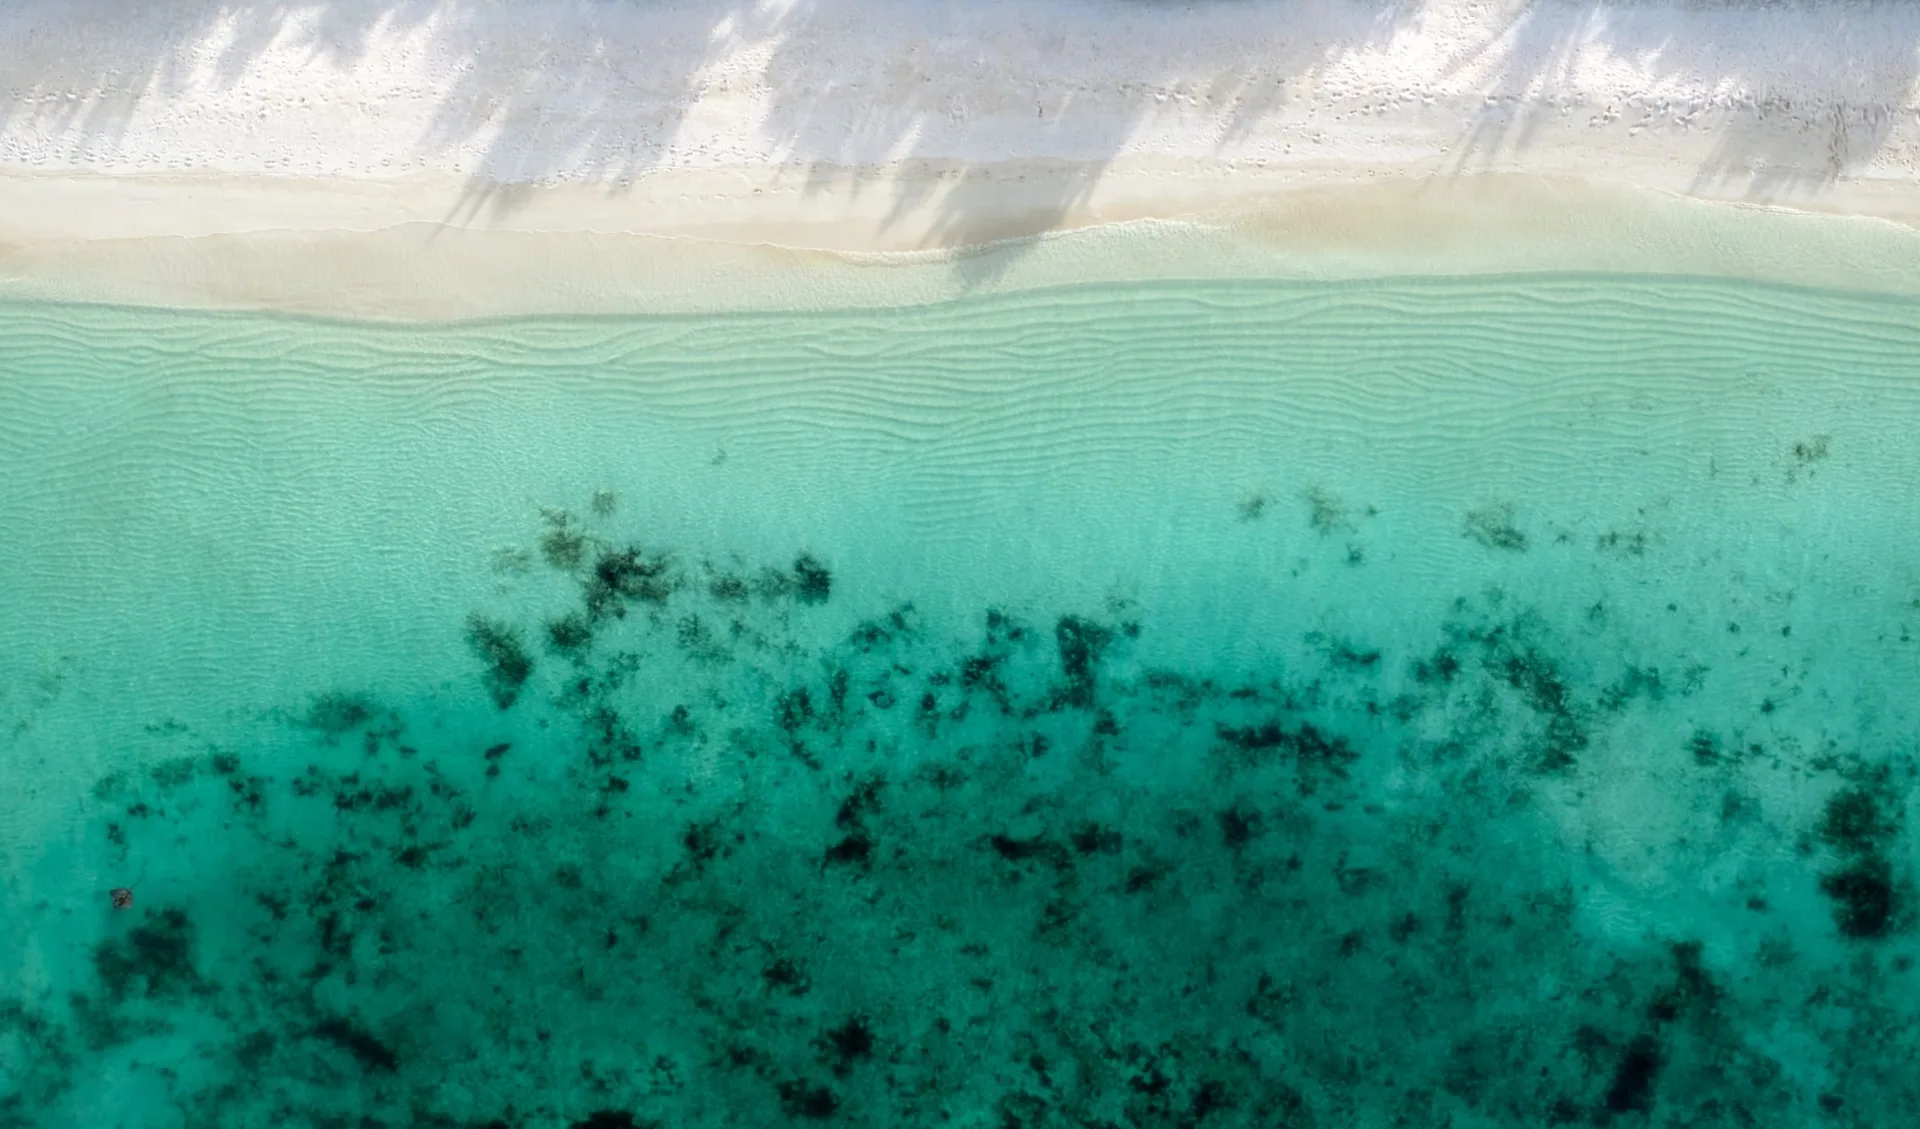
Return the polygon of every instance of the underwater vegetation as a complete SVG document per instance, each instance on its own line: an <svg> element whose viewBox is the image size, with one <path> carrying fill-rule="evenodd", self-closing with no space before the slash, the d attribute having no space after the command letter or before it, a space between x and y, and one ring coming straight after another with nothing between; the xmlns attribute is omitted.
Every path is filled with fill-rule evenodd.
<svg viewBox="0 0 1920 1129"><path fill-rule="evenodd" d="M1891 930L1910 898L1896 882L1893 864L1888 853L1901 827L1900 803L1888 766L1853 773L1857 779L1834 793L1827 802L1818 830L1821 841L1838 855L1837 863L1820 876L1820 890L1832 900L1836 926L1848 937L1867 939L1883 937Z"/></svg>
<svg viewBox="0 0 1920 1129"><path fill-rule="evenodd" d="M1691 653L1593 657L1586 633L1498 591L1445 596L1436 634L1387 640L1301 614L1302 661L1177 670L1145 660L1154 617L1136 607L1008 608L984 593L971 620L935 624L910 601L849 609L830 553L803 550L749 565L615 534L616 501L603 491L583 515L548 509L519 559L565 594L514 599L436 629L465 638L472 710L453 726L377 687L318 687L252 739L157 725L169 755L101 778L90 796L100 848L128 861L188 833L233 862L225 873L144 885L128 911L98 905L103 932L59 991L0 999L0 1127L48 1127L82 1109L108 1069L138 1079L169 1125L615 1129L699 1125L965 1125L997 1128L1868 1124L1920 1102L1908 827L1915 769L1906 749L1839 750L1805 761L1825 800L1771 824L1748 778L1793 752L1758 723L1705 721L1714 674ZM1622 918L1583 798L1623 746L1650 763L1663 787L1714 798L1682 826L1725 864L1685 899L1718 915ZM1529 551L1509 507L1469 516L1465 536L1491 555ZM1351 530L1362 517L1318 487L1304 497L1309 535ZM1633 710L1668 723L1652 752ZM1798 836L1797 870L1767 862ZM1269 521L1264 503L1222 521Z"/></svg>
<svg viewBox="0 0 1920 1129"><path fill-rule="evenodd" d="M1470 512L1466 519L1466 535L1485 546L1506 551L1523 552L1528 548L1529 538L1515 525L1515 507L1504 503L1482 507Z"/></svg>
<svg viewBox="0 0 1920 1129"><path fill-rule="evenodd" d="M475 614L468 619L467 638L473 650L485 665L484 679L489 695L500 709L505 710L512 707L533 670L533 661L517 628Z"/></svg>

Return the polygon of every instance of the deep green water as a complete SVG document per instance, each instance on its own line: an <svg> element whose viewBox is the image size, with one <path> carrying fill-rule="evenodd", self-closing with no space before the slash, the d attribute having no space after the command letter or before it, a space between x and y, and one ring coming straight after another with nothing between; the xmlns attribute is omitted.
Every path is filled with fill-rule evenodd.
<svg viewBox="0 0 1920 1129"><path fill-rule="evenodd" d="M1693 280L1537 278L1335 285L1197 284L1067 289L892 312L507 323L416 329L78 307L0 308L0 1127L563 1127L828 1125L977 1127L1904 1126L1920 1101L1912 808L1920 701L1920 303Z"/></svg>

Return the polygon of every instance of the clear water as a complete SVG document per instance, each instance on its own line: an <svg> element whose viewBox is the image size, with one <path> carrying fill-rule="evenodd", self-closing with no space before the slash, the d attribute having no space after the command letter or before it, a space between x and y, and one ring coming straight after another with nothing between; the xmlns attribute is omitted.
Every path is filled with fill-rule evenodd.
<svg viewBox="0 0 1920 1129"><path fill-rule="evenodd" d="M1920 304L1673 278L1535 278L1301 286L1222 283L1064 289L882 313L524 322L415 329L84 307L0 306L0 1125L10 1127L924 1125L980 1126L1903 1125L1920 1094L1912 807L1920 681Z"/></svg>

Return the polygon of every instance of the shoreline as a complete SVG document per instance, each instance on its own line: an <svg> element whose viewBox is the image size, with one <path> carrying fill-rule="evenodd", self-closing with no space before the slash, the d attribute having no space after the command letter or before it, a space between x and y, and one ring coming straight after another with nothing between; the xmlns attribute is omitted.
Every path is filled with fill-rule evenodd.
<svg viewBox="0 0 1920 1129"><path fill-rule="evenodd" d="M542 226L541 216L578 202L579 190L532 194L516 223L465 228L416 217L426 200L391 199L362 185L225 183L218 206L207 207L210 186L101 177L92 187L118 227L23 238L0 227L0 300L270 312L385 322L454 321L513 317L898 307L1067 284L1188 279L1352 280L1412 275L1563 273L1705 276L1920 297L1920 228L1877 215L1824 213L1710 200L1650 189L1486 173L1451 183L1383 177L1357 183L1341 180L1205 196L1186 183L1180 196L1152 196L1153 181L1064 217L998 210L975 218L985 236L946 244L912 228L881 229L873 211L824 208L804 220L726 225L709 212L699 224L621 227L576 208L571 225ZM21 185L0 179L0 216Z"/></svg>
<svg viewBox="0 0 1920 1129"><path fill-rule="evenodd" d="M1708 274L1920 295L1920 12L1861 3L1795 5L1315 0L1285 8L1201 3L1176 9L1065 0L1035 6L818 0L751 7L701 0L639 11L583 0L540 6L441 0L415 5L339 0L296 11L185 3L150 13L107 0L25 0L0 16L0 299L270 310L391 320L909 302L1070 280L1235 275L1299 278L1549 270Z"/></svg>

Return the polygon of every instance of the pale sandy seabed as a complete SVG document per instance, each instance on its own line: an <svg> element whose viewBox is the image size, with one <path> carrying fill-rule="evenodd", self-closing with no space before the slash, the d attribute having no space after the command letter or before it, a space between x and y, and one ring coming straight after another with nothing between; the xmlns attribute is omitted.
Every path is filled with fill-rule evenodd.
<svg viewBox="0 0 1920 1129"><path fill-rule="evenodd" d="M1561 269L1708 274L1899 292L1920 290L1915 77L1920 71L1920 10L1903 5L1528 2L1096 3L364 3L252 6L29 1L0 10L0 295L399 317L890 303L1088 278L1270 275L1304 277ZM1091 237L1037 238L1104 225Z"/></svg>

